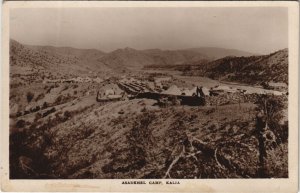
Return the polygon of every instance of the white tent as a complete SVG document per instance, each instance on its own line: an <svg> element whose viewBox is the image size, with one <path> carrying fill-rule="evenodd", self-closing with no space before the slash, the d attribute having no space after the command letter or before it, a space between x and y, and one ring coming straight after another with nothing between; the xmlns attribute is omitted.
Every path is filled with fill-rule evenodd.
<svg viewBox="0 0 300 193"><path fill-rule="evenodd" d="M105 94L106 96L110 95L114 95L115 93L116 92L112 89L107 89L105 90Z"/></svg>
<svg viewBox="0 0 300 193"><path fill-rule="evenodd" d="M202 87L202 92L203 90L204 95L208 96L210 93L209 94L209 89L205 87Z"/></svg>
<svg viewBox="0 0 300 193"><path fill-rule="evenodd" d="M175 85L173 85L166 90L161 93L163 94L178 95L179 95L183 94L182 93L180 89Z"/></svg>
<svg viewBox="0 0 300 193"><path fill-rule="evenodd" d="M230 88L229 86L221 85L222 86L218 86L212 89L215 90L219 90L217 91L221 90L227 92L237 92L237 89L235 88Z"/></svg>
<svg viewBox="0 0 300 193"><path fill-rule="evenodd" d="M92 80L95 81L93 82L100 83L104 81L100 78L98 77Z"/></svg>
<svg viewBox="0 0 300 193"><path fill-rule="evenodd" d="M192 90L186 89L185 88L182 92L182 95L189 96L191 96L196 93L196 89L194 93L193 88Z"/></svg>

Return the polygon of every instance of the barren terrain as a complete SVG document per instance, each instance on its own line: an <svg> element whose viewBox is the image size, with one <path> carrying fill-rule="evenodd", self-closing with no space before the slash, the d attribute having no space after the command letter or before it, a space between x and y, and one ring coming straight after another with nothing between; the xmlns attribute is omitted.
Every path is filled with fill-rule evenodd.
<svg viewBox="0 0 300 193"><path fill-rule="evenodd" d="M253 56L249 57L249 53L240 52L234 57L225 57L227 52L220 50L208 57L208 53L193 49L187 51L135 50L130 48L120 49L110 53L106 53L96 50L84 50L69 48L26 46L12 40L10 46L10 177L16 179L45 178L49 179L66 178L111 178L118 179L145 178L288 178L288 141L287 88L266 88L261 86L262 82L287 83L287 49L265 56ZM150 97L142 97L128 90L140 93L145 92L143 88L158 95L175 87L182 90L191 90L197 86L207 88L211 93L204 96L206 102L201 105L182 105L176 95L157 100ZM191 65L193 70L173 69L177 65L184 65L205 60L201 65ZM200 71L202 65L206 66L207 72ZM259 81L251 81L254 77L260 77ZM155 68L146 68L153 64ZM195 96L186 96L187 100ZM250 74L247 79L240 79ZM165 65L164 69L156 68ZM238 53L231 50L230 54ZM127 86L128 91L121 86Z"/></svg>

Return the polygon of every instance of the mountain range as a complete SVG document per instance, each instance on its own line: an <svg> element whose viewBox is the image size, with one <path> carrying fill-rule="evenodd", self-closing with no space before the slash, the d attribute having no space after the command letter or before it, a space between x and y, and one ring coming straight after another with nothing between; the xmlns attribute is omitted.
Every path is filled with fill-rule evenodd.
<svg viewBox="0 0 300 193"><path fill-rule="evenodd" d="M118 49L108 53L94 49L80 49L68 47L38 46L24 45L14 40L10 40L10 64L12 69L11 73L39 70L60 74L78 74L83 75L91 73L97 74L105 72L121 72L128 71L132 69L141 69L145 66L174 66L178 65L194 67L184 71L184 75L201 76L206 76L215 79L251 83L265 81L288 82L288 50L284 49L267 55L259 55L239 50L209 47L205 47L175 50L167 50L155 49L139 50L127 47L128 48Z"/></svg>
<svg viewBox="0 0 300 193"><path fill-rule="evenodd" d="M148 65L174 65L191 63L203 60L210 61L221 58L225 56L249 56L254 54L238 50L219 48L206 47L176 50L146 49L148 50L138 50L131 48L118 49L108 53L94 49L80 49L68 47L39 46L24 45L14 40L10 40L10 48L12 55L18 54L22 58L22 54L28 55L23 58L34 58L29 56L32 55L40 55L45 58L53 57L58 59L58 62L54 58L53 63L59 63L59 59L64 60L66 59L75 60L71 62L76 66L75 63L88 62L96 63L100 67L106 66L107 68L114 69L139 68ZM17 53L13 50L23 51ZM39 62L31 61L34 63L41 63ZM45 66L45 63L40 65ZM29 61L28 65L30 65Z"/></svg>

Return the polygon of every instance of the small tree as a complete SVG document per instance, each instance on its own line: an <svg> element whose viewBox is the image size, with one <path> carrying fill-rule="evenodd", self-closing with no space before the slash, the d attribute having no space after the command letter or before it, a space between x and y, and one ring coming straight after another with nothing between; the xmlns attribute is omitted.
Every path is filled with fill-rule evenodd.
<svg viewBox="0 0 300 193"><path fill-rule="evenodd" d="M283 101L279 98L272 95L261 95L263 96L259 96L257 102L258 107L262 112L264 115L266 119L266 123L269 124L272 122L276 122L278 123L282 118L282 111L284 107L284 105Z"/></svg>
<svg viewBox="0 0 300 193"><path fill-rule="evenodd" d="M267 147L266 147L264 134L269 128L269 132L273 132L274 133L276 137L282 138L281 133L282 127L279 123L282 118L283 118L282 111L284 107L284 105L283 101L279 98L272 95L260 95L262 96L258 96L257 102L256 102L259 112L256 117L256 129L257 137L259 144L259 169L258 173L259 177L268 177L266 173L267 173L266 169L267 161Z"/></svg>

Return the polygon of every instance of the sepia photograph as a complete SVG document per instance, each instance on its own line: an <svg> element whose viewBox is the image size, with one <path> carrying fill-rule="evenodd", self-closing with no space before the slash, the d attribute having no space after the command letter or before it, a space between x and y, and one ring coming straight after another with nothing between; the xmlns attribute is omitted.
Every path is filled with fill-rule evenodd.
<svg viewBox="0 0 300 193"><path fill-rule="evenodd" d="M291 89L290 72L292 57L297 59L298 55L290 55L291 44L289 6L279 6L141 6L100 6L96 7L40 6L17 6L9 9L7 16L8 30L7 46L8 60L8 113L9 118L8 139L8 179L13 180L30 180L103 179L120 180L118 185L131 184L158 184L169 185L173 188L184 183L183 179L290 179L290 137L297 134L297 123L291 128L290 113L299 104L290 102Z"/></svg>

